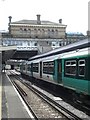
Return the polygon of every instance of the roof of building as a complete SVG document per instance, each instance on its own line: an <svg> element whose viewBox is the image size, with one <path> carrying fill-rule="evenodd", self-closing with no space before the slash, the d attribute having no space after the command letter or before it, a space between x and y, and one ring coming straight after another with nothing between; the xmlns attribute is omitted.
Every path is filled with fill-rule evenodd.
<svg viewBox="0 0 90 120"><path fill-rule="evenodd" d="M38 25L37 20L24 20L26 19L14 22L11 22L11 24L27 24L34 25L32 24L37 25ZM55 25L60 26L58 25L63 26L67 26L61 23L57 23L49 21L41 21L41 25Z"/></svg>

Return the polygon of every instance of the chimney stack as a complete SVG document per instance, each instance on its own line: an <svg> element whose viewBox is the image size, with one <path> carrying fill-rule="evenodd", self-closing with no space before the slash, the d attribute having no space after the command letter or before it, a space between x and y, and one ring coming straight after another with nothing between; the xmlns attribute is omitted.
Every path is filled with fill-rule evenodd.
<svg viewBox="0 0 90 120"><path fill-rule="evenodd" d="M37 16L37 24L41 24L40 17L39 13Z"/></svg>
<svg viewBox="0 0 90 120"><path fill-rule="evenodd" d="M11 28L10 24L11 22L12 16L7 17L9 18L9 23L8 25L9 27L8 26L9 34L11 34Z"/></svg>
<svg viewBox="0 0 90 120"><path fill-rule="evenodd" d="M7 17L9 18L9 25L11 22L12 16Z"/></svg>
<svg viewBox="0 0 90 120"><path fill-rule="evenodd" d="M59 19L59 23L62 23L62 19Z"/></svg>

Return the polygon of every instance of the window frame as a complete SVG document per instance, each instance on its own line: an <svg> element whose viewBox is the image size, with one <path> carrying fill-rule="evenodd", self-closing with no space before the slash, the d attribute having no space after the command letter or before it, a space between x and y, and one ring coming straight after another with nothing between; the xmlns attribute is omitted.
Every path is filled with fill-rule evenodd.
<svg viewBox="0 0 90 120"><path fill-rule="evenodd" d="M85 59L81 59L79 60L78 61L78 76L81 77L85 77L85 70L86 72L85 67L86 64ZM80 65L82 67L84 66L84 73L83 71L84 75L79 74L80 72L80 67L79 69ZM80 64L81 61L84 61L84 65L81 65Z"/></svg>
<svg viewBox="0 0 90 120"><path fill-rule="evenodd" d="M33 72L37 72L38 74L39 70L39 63L33 63Z"/></svg>
<svg viewBox="0 0 90 120"><path fill-rule="evenodd" d="M49 61L47 62L43 62L43 73L48 74L54 74L54 61Z"/></svg>
<svg viewBox="0 0 90 120"><path fill-rule="evenodd" d="M65 76L76 76L77 72L76 73L77 68L77 61L74 59L70 59L72 60L65 60L65 69ZM76 70L73 70L76 72L74 73L72 73L72 68ZM72 62L75 62L73 65ZM68 64L66 64L66 63L70 63ZM69 72L66 71L69 70ZM71 68L66 68L69 67ZM74 67L76 68L73 68Z"/></svg>

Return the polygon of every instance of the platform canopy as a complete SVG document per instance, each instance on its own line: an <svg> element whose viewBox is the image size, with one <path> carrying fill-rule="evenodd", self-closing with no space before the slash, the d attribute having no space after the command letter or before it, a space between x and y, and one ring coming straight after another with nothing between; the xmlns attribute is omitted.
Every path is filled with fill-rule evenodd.
<svg viewBox="0 0 90 120"><path fill-rule="evenodd" d="M4 46L0 45L0 52L1 56L0 59L3 59L1 60L2 62L3 65L7 60L11 58L16 51L16 46Z"/></svg>

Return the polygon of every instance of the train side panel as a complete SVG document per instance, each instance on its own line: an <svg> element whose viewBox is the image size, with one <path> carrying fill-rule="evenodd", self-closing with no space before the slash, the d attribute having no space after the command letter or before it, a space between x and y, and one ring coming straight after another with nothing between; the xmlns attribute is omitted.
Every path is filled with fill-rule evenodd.
<svg viewBox="0 0 90 120"><path fill-rule="evenodd" d="M68 59L63 59L62 62L62 70L63 68L62 76L63 84L64 86L70 88L68 89L72 89L79 93L81 93L86 95L90 95L90 76L89 78L90 74L89 76L90 72L89 71L88 69L88 66L90 66L90 55L89 57L87 56L77 56L79 57L75 57L71 59L70 57L70 59L66 58ZM89 73L88 75L88 71L89 72Z"/></svg>
<svg viewBox="0 0 90 120"><path fill-rule="evenodd" d="M27 63L27 70L26 75L31 76L32 76L31 69L31 64L29 63Z"/></svg>
<svg viewBox="0 0 90 120"><path fill-rule="evenodd" d="M54 73L54 61L51 59L52 60L42 61L42 78L41 79L48 81L52 81L53 82L54 81L53 77Z"/></svg>

